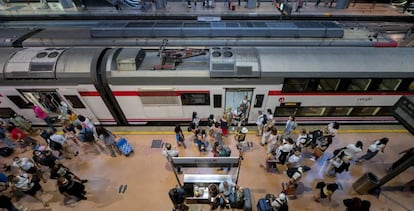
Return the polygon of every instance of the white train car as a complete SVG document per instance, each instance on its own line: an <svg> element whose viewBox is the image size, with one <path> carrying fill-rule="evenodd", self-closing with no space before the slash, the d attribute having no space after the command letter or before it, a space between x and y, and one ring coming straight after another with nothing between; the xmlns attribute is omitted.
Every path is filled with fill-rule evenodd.
<svg viewBox="0 0 414 211"><path fill-rule="evenodd" d="M0 61L3 68L0 84L0 117L6 117L14 112L23 114L36 123L41 124L29 108L22 106L26 103L33 102L58 115L57 108L46 104L41 99L41 95L49 94L48 98L56 101L65 100L76 113L90 116L99 124L135 125L152 123L157 124L184 122L189 122L193 111L197 112L202 119L206 119L211 113L218 117L228 108L235 110L246 95L249 100L248 123L255 124L259 110L264 111L271 108L278 122L283 123L289 115L294 115L301 123L325 123L333 120L345 123L385 123L396 122L392 115L391 107L402 95L414 95L414 48L400 48L274 47L255 47L212 48L196 47L179 49L137 48L56 48L0 49Z"/></svg>

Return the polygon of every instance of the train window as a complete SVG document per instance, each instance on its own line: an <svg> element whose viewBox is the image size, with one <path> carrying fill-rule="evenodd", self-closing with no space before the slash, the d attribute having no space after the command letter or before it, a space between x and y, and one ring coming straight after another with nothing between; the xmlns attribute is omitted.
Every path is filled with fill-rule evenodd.
<svg viewBox="0 0 414 211"><path fill-rule="evenodd" d="M353 107L327 107L325 112L324 115L325 116L349 116L353 109Z"/></svg>
<svg viewBox="0 0 414 211"><path fill-rule="evenodd" d="M326 109L325 107L299 107L296 112L296 116L300 116L304 117L311 116L324 116Z"/></svg>
<svg viewBox="0 0 414 211"><path fill-rule="evenodd" d="M392 107L390 106L388 107L379 107L379 109L376 115L377 116L392 116L393 114Z"/></svg>
<svg viewBox="0 0 414 211"><path fill-rule="evenodd" d="M257 108L258 108L262 107L264 98L264 95L256 95L254 103L254 107Z"/></svg>
<svg viewBox="0 0 414 211"><path fill-rule="evenodd" d="M28 102L26 101L21 97L17 95L15 96L7 96L8 100L9 99L17 106L21 109L29 108L33 108L29 105L28 106Z"/></svg>
<svg viewBox="0 0 414 211"><path fill-rule="evenodd" d="M379 85L378 87L378 91L396 91L400 84L401 84L402 80L403 79L383 79Z"/></svg>
<svg viewBox="0 0 414 211"><path fill-rule="evenodd" d="M12 116L15 112L10 108L0 108L0 118L4 118L4 119L12 117Z"/></svg>
<svg viewBox="0 0 414 211"><path fill-rule="evenodd" d="M354 108L351 113L350 116L376 116L377 114L380 109L380 107L354 107Z"/></svg>
<svg viewBox="0 0 414 211"><path fill-rule="evenodd" d="M306 79L286 79L285 84L283 88L283 91L286 92L302 92L307 90L308 82L310 80Z"/></svg>
<svg viewBox="0 0 414 211"><path fill-rule="evenodd" d="M371 82L371 79L352 79L348 87L347 91L367 91L368 88Z"/></svg>
<svg viewBox="0 0 414 211"><path fill-rule="evenodd" d="M65 98L69 101L73 108L86 108L82 102L78 97L79 96L73 95L64 95Z"/></svg>
<svg viewBox="0 0 414 211"><path fill-rule="evenodd" d="M275 111L275 116L278 117L286 116L287 117L295 114L296 110L296 107L277 107Z"/></svg>
<svg viewBox="0 0 414 211"><path fill-rule="evenodd" d="M141 101L144 106L147 105L179 105L179 101L177 97L175 96L140 96Z"/></svg>
<svg viewBox="0 0 414 211"><path fill-rule="evenodd" d="M317 87L317 91L336 91L338 87L340 80L341 79L320 79L319 83Z"/></svg>
<svg viewBox="0 0 414 211"><path fill-rule="evenodd" d="M408 88L408 91L414 91L414 79L410 84Z"/></svg>
<svg viewBox="0 0 414 211"><path fill-rule="evenodd" d="M214 103L214 108L221 108L222 106L222 95L215 95L213 96L214 100L213 105Z"/></svg>
<svg viewBox="0 0 414 211"><path fill-rule="evenodd" d="M210 100L209 93L181 93L181 97L182 105L210 105Z"/></svg>

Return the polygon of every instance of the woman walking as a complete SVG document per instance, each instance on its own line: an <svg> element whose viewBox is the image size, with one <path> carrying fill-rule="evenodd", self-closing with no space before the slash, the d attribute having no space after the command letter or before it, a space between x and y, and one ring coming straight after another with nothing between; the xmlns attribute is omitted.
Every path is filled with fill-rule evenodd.
<svg viewBox="0 0 414 211"><path fill-rule="evenodd" d="M112 132L111 132L103 127L100 126L95 129L100 140L102 140L110 152L112 157L116 157L116 152L119 150L116 145L115 137Z"/></svg>

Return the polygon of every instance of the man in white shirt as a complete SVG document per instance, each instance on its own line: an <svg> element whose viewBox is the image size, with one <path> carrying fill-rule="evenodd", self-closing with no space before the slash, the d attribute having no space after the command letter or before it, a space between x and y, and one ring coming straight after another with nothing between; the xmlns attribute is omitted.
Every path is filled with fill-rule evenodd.
<svg viewBox="0 0 414 211"><path fill-rule="evenodd" d="M67 139L62 135L58 134L56 134L56 129L52 129L52 131L50 131L51 135L50 134L49 140L50 142L54 142L61 146L61 147L53 150L55 150L59 151L59 156L63 155L66 159L71 159L71 158L70 154L74 156L76 156L78 155L78 151L74 152L71 152L67 143ZM49 143L50 146L53 143Z"/></svg>
<svg viewBox="0 0 414 211"><path fill-rule="evenodd" d="M179 152L174 146L174 149L170 143L165 143L164 146L162 153L167 159L170 163L172 157L177 157L179 156ZM181 173L181 168L179 167L177 167L177 173Z"/></svg>

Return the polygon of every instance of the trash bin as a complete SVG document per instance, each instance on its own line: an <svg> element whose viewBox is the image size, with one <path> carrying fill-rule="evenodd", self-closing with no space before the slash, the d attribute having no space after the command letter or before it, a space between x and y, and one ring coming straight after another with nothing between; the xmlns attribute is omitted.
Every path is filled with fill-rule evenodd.
<svg viewBox="0 0 414 211"><path fill-rule="evenodd" d="M367 172L358 179L352 186L356 192L362 195L363 194L365 194L370 190L374 188L379 184L379 180L377 176L370 172Z"/></svg>

